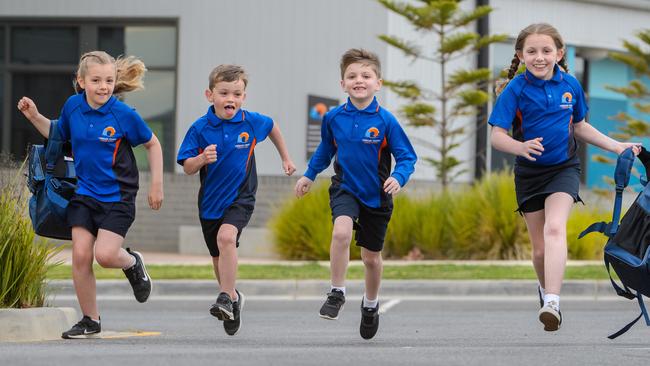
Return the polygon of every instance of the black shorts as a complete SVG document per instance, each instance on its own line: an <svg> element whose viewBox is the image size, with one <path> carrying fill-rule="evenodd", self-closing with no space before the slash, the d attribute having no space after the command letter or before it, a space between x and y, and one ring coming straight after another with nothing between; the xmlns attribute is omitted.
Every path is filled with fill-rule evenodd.
<svg viewBox="0 0 650 366"><path fill-rule="evenodd" d="M80 195L75 194L70 201L67 210L67 217L68 223L71 227L78 226L83 227L96 237L99 229L110 231L119 235L125 237L135 218L135 203L131 202L101 202L90 196Z"/></svg>
<svg viewBox="0 0 650 366"><path fill-rule="evenodd" d="M392 203L387 207L372 208L367 206L362 203L353 195L335 186L331 186L329 190L330 198L330 205L332 212L332 218L333 222L338 216L347 216L352 218L353 222L353 228L356 232L355 237L357 245L365 248L371 251L378 252L383 249L386 230L392 214Z"/></svg>
<svg viewBox="0 0 650 366"><path fill-rule="evenodd" d="M217 243L217 235L220 228L223 224L229 224L235 226L238 231L236 239L236 246L239 247L239 239L243 229L248 223L254 209L250 206L235 203L227 208L221 218L217 219L200 219L204 239L211 256L214 257L219 257L219 251Z"/></svg>
<svg viewBox="0 0 650 366"><path fill-rule="evenodd" d="M580 162L577 156L563 163L550 166L534 166L525 164L517 163L514 170L515 178L515 184L518 208L519 213L534 212L544 209L545 199L551 194L558 192L563 192L569 194L574 200L574 202L583 202L579 196L580 174L581 173Z"/></svg>

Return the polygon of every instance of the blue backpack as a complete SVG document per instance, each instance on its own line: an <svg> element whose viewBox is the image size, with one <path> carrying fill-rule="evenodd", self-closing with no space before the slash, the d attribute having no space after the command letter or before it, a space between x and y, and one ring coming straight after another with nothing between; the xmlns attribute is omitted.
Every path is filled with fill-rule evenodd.
<svg viewBox="0 0 650 366"><path fill-rule="evenodd" d="M29 202L29 212L35 234L45 237L67 240L71 240L71 229L67 223L66 214L68 203L76 188L77 181L69 143L63 140L56 125L56 121L52 121L50 126L49 137L45 145L33 145L29 148L28 157L28 168L27 185L32 195Z"/></svg>
<svg viewBox="0 0 650 366"><path fill-rule="evenodd" d="M613 287L618 295L631 300L637 299L641 312L638 317L608 338L613 339L625 333L643 316L647 325L650 326L650 318L644 304L643 295L650 297L650 252L648 248L650 244L650 186L643 180L644 189L637 197L619 223L623 192L629 182L630 174L635 158L631 149L626 149L618 158L615 173L616 193L611 223L600 222L592 224L579 235L579 239L588 233L596 231L604 234L609 238L604 249L604 261ZM642 151L638 156L645 168L647 175L650 170L650 153L642 147ZM620 285L611 277L610 266L614 270L620 280Z"/></svg>

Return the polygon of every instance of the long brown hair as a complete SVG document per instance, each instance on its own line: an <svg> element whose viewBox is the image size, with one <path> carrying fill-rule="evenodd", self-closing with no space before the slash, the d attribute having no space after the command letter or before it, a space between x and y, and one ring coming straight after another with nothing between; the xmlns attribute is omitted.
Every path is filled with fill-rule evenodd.
<svg viewBox="0 0 650 366"><path fill-rule="evenodd" d="M89 63L93 63L103 65L110 64L114 65L116 72L116 79L113 94L120 94L136 90L144 89L143 82L143 77L146 71L146 67L142 61L136 57L132 56L114 58L104 51L92 51L83 54L80 59L76 77L84 78L87 72ZM74 84L75 91L79 92L82 90L75 77Z"/></svg>

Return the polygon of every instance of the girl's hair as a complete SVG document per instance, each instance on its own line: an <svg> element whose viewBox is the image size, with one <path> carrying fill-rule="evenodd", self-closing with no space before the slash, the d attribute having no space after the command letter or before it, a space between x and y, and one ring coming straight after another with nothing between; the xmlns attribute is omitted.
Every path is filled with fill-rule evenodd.
<svg viewBox="0 0 650 366"><path fill-rule="evenodd" d="M343 79L345 71L349 65L355 63L359 63L370 66L375 72L378 78L381 78L381 66L379 58L375 53L368 51L364 49L357 49L353 48L348 50L342 55L340 63L341 79Z"/></svg>
<svg viewBox="0 0 650 366"><path fill-rule="evenodd" d="M212 90L217 83L222 81L227 82L234 82L238 80L242 80L246 89L248 81L248 76L243 68L243 67L237 65L223 64L214 68L211 72L209 76L209 89Z"/></svg>
<svg viewBox="0 0 650 366"><path fill-rule="evenodd" d="M84 78L87 72L89 64L93 63L103 65L110 64L114 65L116 72L116 79L113 94L120 94L136 90L144 89L143 83L142 79L146 70L144 63L136 57L132 56L114 58L104 51L92 51L83 54L80 59L76 77ZM75 77L74 86L76 93L82 90Z"/></svg>
<svg viewBox="0 0 650 366"><path fill-rule="evenodd" d="M528 26L521 31L518 36L515 43L515 53L508 71L508 75L505 82L499 83L496 89L496 93L499 94L505 87L508 81L514 77L519 67L520 60L516 52L523 52L523 47L527 37L533 34L539 34L546 35L552 38L557 49L561 50L565 49L565 45L561 36L555 27L547 23L536 23ZM563 56L561 60L558 61L559 66L567 73L569 70L567 65L565 56Z"/></svg>

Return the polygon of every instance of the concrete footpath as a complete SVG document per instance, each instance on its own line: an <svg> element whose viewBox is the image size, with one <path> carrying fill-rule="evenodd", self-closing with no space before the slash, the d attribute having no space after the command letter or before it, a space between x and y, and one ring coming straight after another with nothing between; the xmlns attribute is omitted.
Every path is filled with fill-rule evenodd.
<svg viewBox="0 0 650 366"><path fill-rule="evenodd" d="M452 299L459 298L486 299L505 298L532 299L537 298L536 281L526 280L383 280L381 290L381 298L414 299ZM37 309L0 309L0 341L34 341L59 339L62 330L69 329L80 317L76 309L66 308L41 308ZM242 280L238 281L238 288L250 298L298 299L323 298L329 289L329 280ZM152 300L177 299L213 299L218 293L216 280L153 280ZM573 298L599 300L616 296L608 280L573 280L564 282L562 293L563 300ZM211 265L211 258L207 255L143 252L146 265ZM125 278L121 280L97 280L97 291L99 299L111 299L132 298L132 290ZM385 265L434 264L513 265L531 266L530 261L385 261ZM48 282L48 295L50 299L55 298L76 299L72 280L56 280ZM295 261L285 261L251 258L240 258L239 264L273 264L296 265L313 262ZM362 297L364 284L360 279L346 282L348 297ZM71 264L71 250L64 250L53 260ZM600 265L601 261L585 262L570 262L569 266L592 264ZM361 265L360 261L352 261L351 265ZM329 266L328 262L319 262L322 266Z"/></svg>

